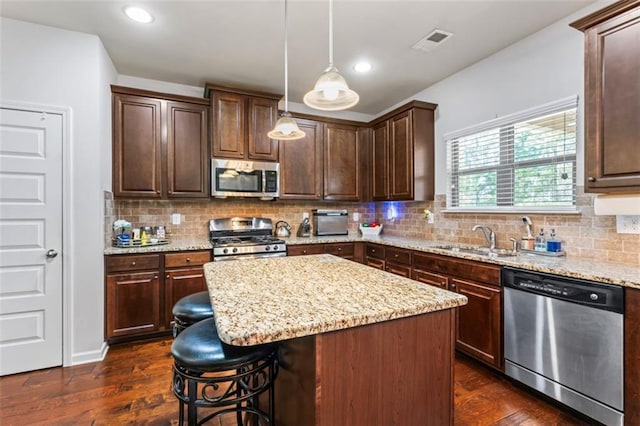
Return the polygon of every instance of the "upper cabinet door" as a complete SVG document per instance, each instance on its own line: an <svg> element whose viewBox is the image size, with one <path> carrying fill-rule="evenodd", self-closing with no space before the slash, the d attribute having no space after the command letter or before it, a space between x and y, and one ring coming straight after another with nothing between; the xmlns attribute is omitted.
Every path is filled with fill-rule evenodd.
<svg viewBox="0 0 640 426"><path fill-rule="evenodd" d="M167 106L167 184L168 198L208 198L208 158L207 117L208 107L204 105L168 101Z"/></svg>
<svg viewBox="0 0 640 426"><path fill-rule="evenodd" d="M389 130L388 121L385 121L373 127L371 135L372 139L371 147L372 151L371 158L371 196L374 201L381 201L389 199L389 174L388 169L389 147Z"/></svg>
<svg viewBox="0 0 640 426"><path fill-rule="evenodd" d="M278 161L278 141L268 138L267 133L273 129L277 120L278 106L278 102L272 99L248 97L248 139L247 143L248 147L248 159Z"/></svg>
<svg viewBox="0 0 640 426"><path fill-rule="evenodd" d="M234 93L213 91L212 94L213 118L212 123L212 133L213 157L236 158L244 158L245 154L244 150L246 137L246 116L245 97Z"/></svg>
<svg viewBox="0 0 640 426"><path fill-rule="evenodd" d="M280 199L318 200L322 199L323 183L323 156L322 143L323 139L322 124L311 120L296 119L299 128L305 133L305 137L299 140L279 141L280 180Z"/></svg>
<svg viewBox="0 0 640 426"><path fill-rule="evenodd" d="M414 170L413 166L414 146L413 128L412 123L413 115L413 111L409 110L395 116L389 120L389 128L390 132L389 143L389 198L393 200L410 200L414 198L413 183L414 185Z"/></svg>
<svg viewBox="0 0 640 426"><path fill-rule="evenodd" d="M161 107L162 103L159 99L115 93L113 99L113 191L115 197L131 198L135 197L146 198L162 198L162 146L161 142L162 128Z"/></svg>
<svg viewBox="0 0 640 426"><path fill-rule="evenodd" d="M361 170L362 166L361 149L359 139L359 129L354 126L326 123L324 133L324 199L329 200L354 201L360 201L362 196Z"/></svg>
<svg viewBox="0 0 640 426"><path fill-rule="evenodd" d="M640 135L640 54L640 6L630 7L633 2L616 2L608 7L571 24L585 33L585 192L638 192L640 188L640 151L638 143Z"/></svg>

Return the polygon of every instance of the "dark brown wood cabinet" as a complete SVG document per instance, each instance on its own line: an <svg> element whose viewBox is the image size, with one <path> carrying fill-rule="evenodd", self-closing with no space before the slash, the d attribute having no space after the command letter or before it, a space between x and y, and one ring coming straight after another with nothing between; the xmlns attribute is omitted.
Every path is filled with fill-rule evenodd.
<svg viewBox="0 0 640 426"><path fill-rule="evenodd" d="M457 259L432 254L413 252L413 279L463 294L468 298L468 304L457 309L456 343L457 349L496 369L503 370L502 324L502 290L500 282L500 267L464 259Z"/></svg>
<svg viewBox="0 0 640 426"><path fill-rule="evenodd" d="M324 162L324 199L339 201L359 201L363 200L362 181L362 168L364 164L363 151L359 127L332 123L325 123L324 128L323 154Z"/></svg>
<svg viewBox="0 0 640 426"><path fill-rule="evenodd" d="M105 333L108 341L113 338L158 332L162 327L160 315L160 297L161 277L160 273L161 263L160 255L154 254L152 255L134 255L123 257L107 257L106 262L106 310Z"/></svg>
<svg viewBox="0 0 640 426"><path fill-rule="evenodd" d="M402 200L433 200L434 193L434 112L438 105L424 102L413 101L377 119L372 122L370 163L371 167L369 178L371 182L371 199L375 201Z"/></svg>
<svg viewBox="0 0 640 426"><path fill-rule="evenodd" d="M636 425L640 424L640 290L629 288L625 288L625 305L624 334L625 359L624 369L625 373L624 396L624 409L625 425Z"/></svg>
<svg viewBox="0 0 640 426"><path fill-rule="evenodd" d="M270 139L267 134L274 127L278 117L278 103L282 95L236 89L209 84L205 85L205 97L210 98L211 104L212 152L213 157L267 161L278 161L278 152L279 144L277 140Z"/></svg>
<svg viewBox="0 0 640 426"><path fill-rule="evenodd" d="M640 151L638 143L640 132L640 56L640 0L622 0L572 23L571 26L584 32L585 44L585 191L602 193L615 192L638 192L640 188Z"/></svg>
<svg viewBox="0 0 640 426"><path fill-rule="evenodd" d="M154 199L189 198L208 198L208 171L207 100L159 93L116 86L112 86L113 150L113 192L115 198L150 198Z"/></svg>
<svg viewBox="0 0 640 426"><path fill-rule="evenodd" d="M211 256L210 251L197 251L193 252L173 253L165 253L165 279L164 283L165 291L164 307L165 311L165 319L164 324L166 328L172 327L173 316L172 311L173 307L177 301L188 295L207 290L206 280L204 274L203 265L211 260Z"/></svg>
<svg viewBox="0 0 640 426"><path fill-rule="evenodd" d="M105 336L108 344L136 340L169 334L173 317L171 312L174 305L181 297L207 289L202 266L212 258L209 250L171 253L118 255L105 256L106 289L105 300Z"/></svg>
<svg viewBox="0 0 640 426"><path fill-rule="evenodd" d="M322 254L325 252L324 248L322 244L305 244L301 245L287 245L287 255L290 256L310 255L315 254Z"/></svg>
<svg viewBox="0 0 640 426"><path fill-rule="evenodd" d="M411 278L412 272L412 251L410 250L392 247L385 247L385 270L392 273L409 278Z"/></svg>
<svg viewBox="0 0 640 426"><path fill-rule="evenodd" d="M316 121L303 119L295 119L299 127L305 133L305 137L298 140L280 141L279 151L280 173L280 199L285 200L289 199L308 200L321 200L323 195L323 131L322 124Z"/></svg>

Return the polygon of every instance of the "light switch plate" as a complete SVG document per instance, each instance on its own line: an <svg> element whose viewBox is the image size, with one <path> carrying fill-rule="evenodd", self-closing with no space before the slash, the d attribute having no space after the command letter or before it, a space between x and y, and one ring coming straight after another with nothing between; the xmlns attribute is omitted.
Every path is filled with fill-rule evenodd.
<svg viewBox="0 0 640 426"><path fill-rule="evenodd" d="M175 213L171 215L172 224L175 225L180 225L181 221L181 216L179 213Z"/></svg>
<svg viewBox="0 0 640 426"><path fill-rule="evenodd" d="M303 211L302 216L303 221L304 219L308 219L309 218L309 214L308 212L304 212Z"/></svg>
<svg viewBox="0 0 640 426"><path fill-rule="evenodd" d="M640 234L640 215L616 215L616 221L617 233L630 234Z"/></svg>
<svg viewBox="0 0 640 426"><path fill-rule="evenodd" d="M357 212L354 212L353 215L353 221L355 222L359 222L360 216L361 215Z"/></svg>

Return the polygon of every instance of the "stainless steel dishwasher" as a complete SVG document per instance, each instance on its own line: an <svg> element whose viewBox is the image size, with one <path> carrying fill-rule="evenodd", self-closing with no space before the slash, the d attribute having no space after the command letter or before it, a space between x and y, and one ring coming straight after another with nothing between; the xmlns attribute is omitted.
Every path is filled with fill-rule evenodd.
<svg viewBox="0 0 640 426"><path fill-rule="evenodd" d="M504 289L504 322L505 374L606 425L623 425L623 330L624 298L623 289L617 286L504 267L502 274Z"/></svg>

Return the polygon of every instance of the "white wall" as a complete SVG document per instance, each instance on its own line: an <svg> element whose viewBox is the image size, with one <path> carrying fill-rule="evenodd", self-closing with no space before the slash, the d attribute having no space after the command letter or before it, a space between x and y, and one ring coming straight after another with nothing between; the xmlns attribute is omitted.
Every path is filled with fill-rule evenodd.
<svg viewBox="0 0 640 426"><path fill-rule="evenodd" d="M2 101L57 106L71 109L70 139L64 148L68 162L66 173L70 173L70 186L65 194L65 214L70 215L71 229L64 230L70 238L63 253L71 270L65 272L65 288L69 290L64 296L69 308L64 331L66 344L64 356L65 364L86 362L98 359L102 356L105 348L103 336L104 302L103 254L103 189L110 187L109 169L111 144L110 83L116 81L117 74L101 42L97 36L57 29L4 18L0 18L0 84Z"/></svg>
<svg viewBox="0 0 640 426"><path fill-rule="evenodd" d="M476 124L576 94L579 98L577 127L582 130L583 118L583 72L584 38L583 33L572 28L567 24L605 6L613 1L600 1L565 18L422 91L410 98L439 104L436 113L436 144L435 161L437 194L446 194L446 152L443 135ZM583 182L584 170L583 134L579 129L577 144L577 182ZM388 109L388 111L406 102L405 100Z"/></svg>

